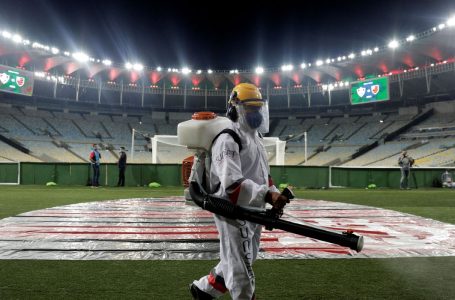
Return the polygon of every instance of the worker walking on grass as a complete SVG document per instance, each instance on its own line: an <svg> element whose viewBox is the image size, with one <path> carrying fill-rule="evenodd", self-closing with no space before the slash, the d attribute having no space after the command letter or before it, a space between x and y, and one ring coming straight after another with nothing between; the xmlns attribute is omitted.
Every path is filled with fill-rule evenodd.
<svg viewBox="0 0 455 300"><path fill-rule="evenodd" d="M219 134L213 143L211 150L210 182L209 187L215 197L222 198L237 205L264 208L267 202L275 208L281 210L289 200L285 196L281 195L271 180L267 156L260 134L268 132L268 107L258 88L254 84L241 83L234 88L230 97L227 115L232 121L229 126L231 133ZM249 221L230 219L215 214L214 216L220 239L220 262L212 269L208 275L194 281L190 286L190 291L194 299L214 299L228 292L233 300L244 299L255 299L255 275L252 267L258 253L262 226Z"/></svg>

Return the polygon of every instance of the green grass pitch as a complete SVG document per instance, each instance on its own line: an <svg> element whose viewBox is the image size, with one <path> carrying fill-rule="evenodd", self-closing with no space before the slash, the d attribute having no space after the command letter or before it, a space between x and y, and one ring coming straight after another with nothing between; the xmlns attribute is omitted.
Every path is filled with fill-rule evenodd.
<svg viewBox="0 0 455 300"><path fill-rule="evenodd" d="M351 259L277 260L258 260L254 266L257 282L257 299L455 299L455 257L430 257L426 258ZM187 288L190 281L206 274L217 261L53 261L31 260L0 260L0 299L190 299ZM455 191L439 189L415 190L408 191L390 190L333 189L329 190L295 190L298 198L321 199L380 207L413 214L455 224ZM72 187L0 186L0 219L28 211L74 203L138 197L160 197L184 194L181 187L171 187L152 190L145 188L106 188L92 189L85 187ZM231 299L226 296L221 299Z"/></svg>

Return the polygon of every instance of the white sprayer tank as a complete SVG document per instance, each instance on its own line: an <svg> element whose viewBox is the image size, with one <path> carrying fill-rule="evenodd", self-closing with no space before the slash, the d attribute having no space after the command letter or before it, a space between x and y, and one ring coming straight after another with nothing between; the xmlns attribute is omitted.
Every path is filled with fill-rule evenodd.
<svg viewBox="0 0 455 300"><path fill-rule="evenodd" d="M202 149L209 151L212 145L212 142L216 135L226 128L229 128L231 121L227 118L218 116L212 112L199 112L193 114L192 119L190 120L179 123L177 129L178 143L192 149Z"/></svg>

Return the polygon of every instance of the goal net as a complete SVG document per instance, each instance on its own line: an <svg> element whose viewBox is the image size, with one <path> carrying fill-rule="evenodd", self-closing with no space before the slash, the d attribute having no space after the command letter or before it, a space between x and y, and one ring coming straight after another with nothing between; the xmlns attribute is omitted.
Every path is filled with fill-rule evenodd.
<svg viewBox="0 0 455 300"><path fill-rule="evenodd" d="M178 137L173 135L156 135L151 139L152 149L152 163L158 164L167 163L181 163L187 157L194 155L194 151L188 149L184 146L178 144ZM263 142L268 156L269 164L272 165L284 165L285 149L286 143L285 141L281 141L276 137L264 137Z"/></svg>

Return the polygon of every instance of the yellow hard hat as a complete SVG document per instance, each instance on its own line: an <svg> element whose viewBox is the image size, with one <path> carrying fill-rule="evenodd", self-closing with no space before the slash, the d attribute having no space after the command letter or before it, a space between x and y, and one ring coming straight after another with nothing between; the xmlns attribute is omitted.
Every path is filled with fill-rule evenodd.
<svg viewBox="0 0 455 300"><path fill-rule="evenodd" d="M246 105L257 106L264 106L264 101L260 92L258 88L254 84L248 83L240 83L234 87L231 93L230 100L231 103L234 104L234 102L239 103Z"/></svg>

